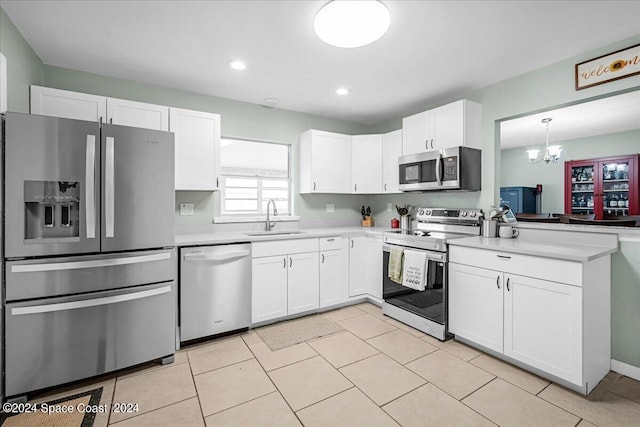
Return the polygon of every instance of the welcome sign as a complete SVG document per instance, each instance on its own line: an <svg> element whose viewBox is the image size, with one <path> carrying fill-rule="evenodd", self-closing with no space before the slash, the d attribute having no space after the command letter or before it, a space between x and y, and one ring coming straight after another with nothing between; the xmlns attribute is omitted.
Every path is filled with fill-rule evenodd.
<svg viewBox="0 0 640 427"><path fill-rule="evenodd" d="M580 90L607 82L640 74L640 44L614 52L575 65L575 78L576 90Z"/></svg>

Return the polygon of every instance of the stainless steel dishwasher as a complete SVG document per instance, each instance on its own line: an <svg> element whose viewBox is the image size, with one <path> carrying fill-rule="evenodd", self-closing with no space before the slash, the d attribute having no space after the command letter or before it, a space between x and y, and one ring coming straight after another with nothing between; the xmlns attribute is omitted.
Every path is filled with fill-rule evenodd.
<svg viewBox="0 0 640 427"><path fill-rule="evenodd" d="M248 243L182 248L180 254L180 341L182 342L226 332L249 327L251 322L251 245Z"/></svg>

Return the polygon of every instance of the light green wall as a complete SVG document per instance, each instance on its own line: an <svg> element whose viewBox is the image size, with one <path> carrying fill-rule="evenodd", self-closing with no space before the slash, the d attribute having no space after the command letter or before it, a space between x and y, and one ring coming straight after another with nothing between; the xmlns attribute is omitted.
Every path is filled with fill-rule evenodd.
<svg viewBox="0 0 640 427"><path fill-rule="evenodd" d="M309 128L352 134L367 133L367 128L363 125L296 112L262 106L143 83L50 66L45 66L45 86L100 95L217 113L222 117L222 136L291 143L292 174L298 177L298 135ZM322 219L353 219L356 224L361 205L368 203L368 196L330 195L300 195L295 191L294 202L295 212L305 220ZM220 212L219 192L176 192L176 223L207 224ZM185 202L195 203L195 216L178 216L178 205ZM329 214L325 213L325 203L335 203L335 213ZM297 178L292 181L296 187L299 183Z"/></svg>
<svg viewBox="0 0 640 427"><path fill-rule="evenodd" d="M44 80L44 67L42 62L17 29L2 9L0 7L0 50L7 59L7 106L9 111L29 113L29 86L32 84L42 85Z"/></svg>
<svg viewBox="0 0 640 427"><path fill-rule="evenodd" d="M562 161L557 164L548 164L544 163L531 164L528 159L526 151L527 147L520 147L511 149L501 150L501 174L500 187L517 186L533 187L537 184L543 184L542 205L542 212L564 213L564 165ZM588 159L593 158L640 153L640 130L630 131L560 142L563 148L562 157L563 161Z"/></svg>

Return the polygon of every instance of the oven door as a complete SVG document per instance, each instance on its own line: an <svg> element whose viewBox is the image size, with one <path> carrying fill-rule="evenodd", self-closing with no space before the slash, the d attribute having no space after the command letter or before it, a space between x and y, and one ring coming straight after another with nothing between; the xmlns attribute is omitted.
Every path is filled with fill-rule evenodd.
<svg viewBox="0 0 640 427"><path fill-rule="evenodd" d="M420 250L412 248L406 248L427 253L428 266L426 287L424 291L418 291L401 285L391 280L388 276L388 269L390 253L392 245L384 245L383 250L383 298L384 302L444 326L447 319L447 258L446 253Z"/></svg>

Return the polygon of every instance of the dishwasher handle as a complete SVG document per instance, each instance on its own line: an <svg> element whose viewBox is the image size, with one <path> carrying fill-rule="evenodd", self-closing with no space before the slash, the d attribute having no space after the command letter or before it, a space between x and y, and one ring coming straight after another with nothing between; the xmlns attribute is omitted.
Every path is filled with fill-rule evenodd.
<svg viewBox="0 0 640 427"><path fill-rule="evenodd" d="M183 256L183 260L188 262L191 261L195 262L208 261L216 261L218 262L231 260L248 256L250 255L250 250L243 250L241 251L236 251L217 254L197 253L188 253Z"/></svg>

